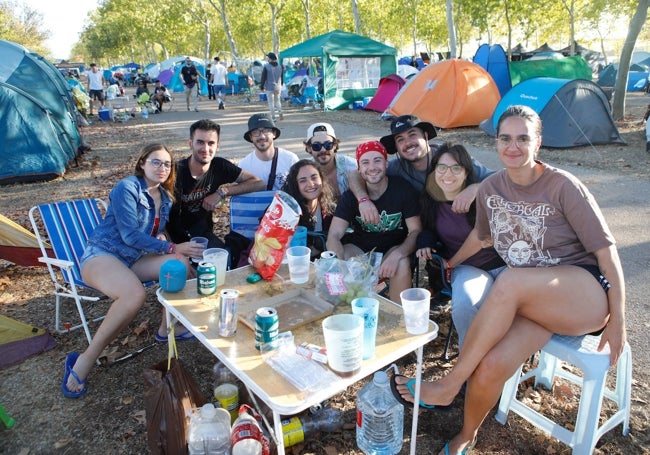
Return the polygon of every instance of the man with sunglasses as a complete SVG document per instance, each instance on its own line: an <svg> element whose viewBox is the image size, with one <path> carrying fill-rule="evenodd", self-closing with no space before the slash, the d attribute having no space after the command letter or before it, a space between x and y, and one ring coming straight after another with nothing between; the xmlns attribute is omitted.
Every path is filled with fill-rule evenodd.
<svg viewBox="0 0 650 455"><path fill-rule="evenodd" d="M332 126L328 123L314 123L308 128L307 137L304 142L306 152L310 154L314 160L319 163L325 178L329 182L337 201L343 192L349 189L349 181L348 176L350 172L356 171L357 167L356 161L352 158L344 155L337 155L339 147L340 140L336 138L335 132Z"/></svg>
<svg viewBox="0 0 650 455"><path fill-rule="evenodd" d="M409 115L404 115L394 119L391 123L391 134L382 137L380 141L387 150L388 154L397 154L397 159L390 160L388 167L387 174L393 176L399 176L411 183L418 193L423 190L433 154L437 146L431 147L429 141L437 136L435 128L431 123L421 121L417 116ZM350 187L359 202L361 215L365 222L377 222L379 214L375 206L369 198L364 184L361 178L353 173L350 177ZM452 204L452 210L457 213L466 213L474 200L478 189L479 183L469 186L458 195ZM473 159L474 173L479 182L495 172Z"/></svg>
<svg viewBox="0 0 650 455"><path fill-rule="evenodd" d="M253 144L254 150L240 161L238 166L261 179L266 185L266 190L280 190L284 184L289 170L293 164L299 160L296 154L287 150L274 146L274 140L280 136L280 131L275 125L268 114L255 114L248 119L248 130L244 135L245 140Z"/></svg>
<svg viewBox="0 0 650 455"><path fill-rule="evenodd" d="M192 153L188 158L178 161L176 169L175 196L167 229L172 240L176 243L187 241L192 237L200 236L208 238L208 248L224 248L224 243L215 235L212 214L213 210L221 205L225 197L263 190L265 185L260 179L223 158L215 156L219 150L220 132L220 125L207 118L193 123L190 127L189 147Z"/></svg>

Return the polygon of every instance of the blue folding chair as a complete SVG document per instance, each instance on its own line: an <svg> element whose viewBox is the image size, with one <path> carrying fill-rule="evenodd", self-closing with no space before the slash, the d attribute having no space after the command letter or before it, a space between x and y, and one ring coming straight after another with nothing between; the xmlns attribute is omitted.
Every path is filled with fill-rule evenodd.
<svg viewBox="0 0 650 455"><path fill-rule="evenodd" d="M276 191L268 190L232 196L230 202L230 230L239 233L250 240L254 240L254 236L260 224L260 220L271 203Z"/></svg>

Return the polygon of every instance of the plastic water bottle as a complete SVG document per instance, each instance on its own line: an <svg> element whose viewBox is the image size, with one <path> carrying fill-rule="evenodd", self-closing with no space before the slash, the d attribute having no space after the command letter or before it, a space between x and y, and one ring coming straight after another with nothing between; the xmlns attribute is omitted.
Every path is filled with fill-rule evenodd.
<svg viewBox="0 0 650 455"><path fill-rule="evenodd" d="M232 455L262 455L263 451L263 433L255 417L248 412L255 413L248 405L242 405L239 410L239 416L234 423L231 430L230 440L232 447Z"/></svg>
<svg viewBox="0 0 650 455"><path fill-rule="evenodd" d="M391 455L399 453L402 447L404 408L395 398L391 392L387 374L383 371L376 371L373 380L360 391L357 400L356 438L358 447L367 455Z"/></svg>
<svg viewBox="0 0 650 455"><path fill-rule="evenodd" d="M189 455L230 455L230 416L228 412L222 409L215 408L210 402L199 409L194 409L190 415L190 422L188 434L188 447Z"/></svg>
<svg viewBox="0 0 650 455"><path fill-rule="evenodd" d="M148 114L148 109L146 107L142 107L141 113L143 118L146 119L147 119L149 115Z"/></svg>
<svg viewBox="0 0 650 455"><path fill-rule="evenodd" d="M282 421L284 444L286 448L297 444L320 432L330 432L339 429L344 424L340 410L329 408L327 409L322 409L315 414L291 417Z"/></svg>

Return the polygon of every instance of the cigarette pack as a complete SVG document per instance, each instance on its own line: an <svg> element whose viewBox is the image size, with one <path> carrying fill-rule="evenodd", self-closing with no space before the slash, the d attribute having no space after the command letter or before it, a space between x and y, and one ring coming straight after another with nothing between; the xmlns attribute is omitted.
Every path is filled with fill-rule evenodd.
<svg viewBox="0 0 650 455"><path fill-rule="evenodd" d="M310 343L304 342L296 347L296 353L306 358L311 359L324 364L327 364L327 359L326 348L312 344Z"/></svg>

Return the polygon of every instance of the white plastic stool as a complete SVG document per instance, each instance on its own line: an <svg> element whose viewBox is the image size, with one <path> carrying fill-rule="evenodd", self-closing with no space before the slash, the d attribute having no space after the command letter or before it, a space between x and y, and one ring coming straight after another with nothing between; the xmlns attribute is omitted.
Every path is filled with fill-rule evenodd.
<svg viewBox="0 0 650 455"><path fill-rule="evenodd" d="M592 453L599 438L620 423L624 424L622 432L625 437L629 431L632 362L630 346L626 344L617 364L615 390L606 387L606 378L610 366L608 345L599 353L597 349L600 338L588 335L577 337L554 335L541 351L537 367L522 376L522 367L505 383L495 419L504 425L509 411L513 411L535 426L573 448L573 455L587 455ZM550 390L556 376L582 386L578 412L574 431L570 431L516 399L516 395L519 383L535 376L535 388L539 383ZM600 426L598 426L603 396L617 403L618 410ZM569 363L581 369L583 373L583 378L561 368L560 361Z"/></svg>

